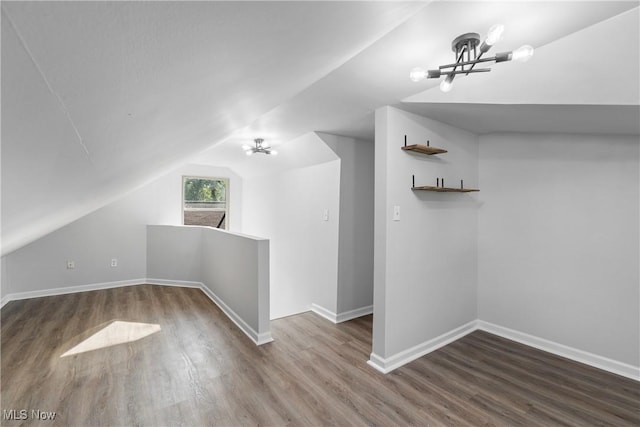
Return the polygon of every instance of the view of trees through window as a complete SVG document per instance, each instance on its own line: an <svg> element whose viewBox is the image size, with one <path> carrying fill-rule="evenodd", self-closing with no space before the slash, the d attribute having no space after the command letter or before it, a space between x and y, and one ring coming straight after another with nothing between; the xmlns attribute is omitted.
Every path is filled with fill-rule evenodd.
<svg viewBox="0 0 640 427"><path fill-rule="evenodd" d="M219 178L183 177L183 225L200 225L226 229L228 209L227 204L228 180Z"/></svg>

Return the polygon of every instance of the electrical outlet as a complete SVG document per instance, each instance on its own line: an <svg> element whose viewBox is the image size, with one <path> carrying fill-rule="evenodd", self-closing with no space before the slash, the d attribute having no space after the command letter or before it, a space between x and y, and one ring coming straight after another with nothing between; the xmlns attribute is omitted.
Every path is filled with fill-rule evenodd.
<svg viewBox="0 0 640 427"><path fill-rule="evenodd" d="M72 260L68 260L66 266L67 264L67 269L75 269L75 262Z"/></svg>
<svg viewBox="0 0 640 427"><path fill-rule="evenodd" d="M118 260L116 258L112 258L114 259L111 259L111 267L117 267L118 265Z"/></svg>

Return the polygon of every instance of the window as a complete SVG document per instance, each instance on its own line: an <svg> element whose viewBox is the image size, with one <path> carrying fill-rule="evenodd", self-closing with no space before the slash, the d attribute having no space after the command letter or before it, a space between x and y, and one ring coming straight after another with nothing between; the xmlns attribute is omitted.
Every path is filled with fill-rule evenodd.
<svg viewBox="0 0 640 427"><path fill-rule="evenodd" d="M227 229L228 219L228 180L223 178L183 177L183 225L196 225L209 226L217 228Z"/></svg>

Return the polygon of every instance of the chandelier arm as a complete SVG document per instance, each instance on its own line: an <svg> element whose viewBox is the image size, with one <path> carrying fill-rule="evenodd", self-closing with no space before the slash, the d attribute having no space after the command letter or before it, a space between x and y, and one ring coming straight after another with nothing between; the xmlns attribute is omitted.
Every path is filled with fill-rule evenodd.
<svg viewBox="0 0 640 427"><path fill-rule="evenodd" d="M461 62L456 63L452 64L443 65L439 66L439 69L452 68L457 68L458 66L465 65L475 64L479 63L495 61L495 56L490 58L476 59L476 60Z"/></svg>
<svg viewBox="0 0 640 427"><path fill-rule="evenodd" d="M474 46L474 51L475 61L480 61L484 53L484 52L481 51L479 55L476 56L476 51ZM475 62L469 67L467 75L470 73L468 72L472 72L473 69L478 62Z"/></svg>
<svg viewBox="0 0 640 427"><path fill-rule="evenodd" d="M464 57L465 48L463 47L460 52L457 58L456 59L456 63L451 65L453 66L453 71L457 70L456 69L461 63Z"/></svg>
<svg viewBox="0 0 640 427"><path fill-rule="evenodd" d="M491 68L474 68L477 64L490 62L499 63L513 60L526 61L533 53L533 49L530 45L525 45L512 52L506 52L496 53L494 56L485 58L483 57L501 37L504 26L500 24L496 24L489 29L489 33L482 43L479 34L475 33L465 33L455 38L451 44L451 48L455 55L455 62L448 64L439 66L438 69L426 70L417 67L411 70L410 75L410 79L416 82L424 79L439 78L443 76L447 77L440 83L440 88L443 92L447 92L451 90L453 81L456 75L461 74L468 75L472 73L487 72L491 71Z"/></svg>
<svg viewBox="0 0 640 427"><path fill-rule="evenodd" d="M464 46L459 49L457 47L456 50L457 56L456 60L456 64L453 68L452 73L448 74L447 78L445 79L449 82L449 86L450 85L455 77L456 72L455 74L456 68L457 68L459 63L464 59L465 48Z"/></svg>
<svg viewBox="0 0 640 427"><path fill-rule="evenodd" d="M459 70L442 72L441 74L444 75L452 75L465 74L472 73L489 72L492 70L488 68L481 68L483 69L478 68L480 69L468 70Z"/></svg>

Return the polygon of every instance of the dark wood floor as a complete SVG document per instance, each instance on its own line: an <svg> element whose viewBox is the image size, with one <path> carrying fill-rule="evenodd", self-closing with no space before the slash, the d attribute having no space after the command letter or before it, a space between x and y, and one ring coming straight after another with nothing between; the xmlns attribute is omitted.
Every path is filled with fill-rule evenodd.
<svg viewBox="0 0 640 427"><path fill-rule="evenodd" d="M201 291L194 289L144 285L11 302L1 310L1 409L29 412L27 421L2 420L2 425L160 426L179 425L390 425L525 425L529 426L572 425L640 425L640 384L479 331L384 376L366 364L371 350L371 315L335 326L312 312L271 322L275 342L257 347L236 328ZM61 357L79 344L94 342L97 337L135 339L140 331L151 334L138 340ZM30 410L56 411L55 421L35 421ZM124 322L147 323L142 326Z"/></svg>

